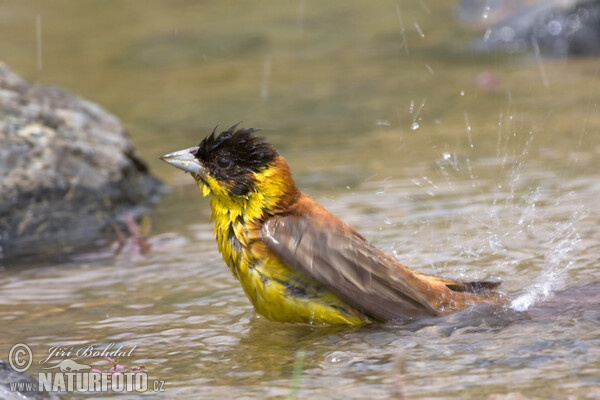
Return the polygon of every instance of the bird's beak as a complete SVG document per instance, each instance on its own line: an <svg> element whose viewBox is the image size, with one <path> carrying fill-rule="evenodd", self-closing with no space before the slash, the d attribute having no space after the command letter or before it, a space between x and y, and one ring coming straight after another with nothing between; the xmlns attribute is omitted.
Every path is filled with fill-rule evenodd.
<svg viewBox="0 0 600 400"><path fill-rule="evenodd" d="M160 159L171 165L182 170L190 173L196 177L202 178L206 176L206 169L199 161L196 156L199 147L194 147L178 151L164 155Z"/></svg>

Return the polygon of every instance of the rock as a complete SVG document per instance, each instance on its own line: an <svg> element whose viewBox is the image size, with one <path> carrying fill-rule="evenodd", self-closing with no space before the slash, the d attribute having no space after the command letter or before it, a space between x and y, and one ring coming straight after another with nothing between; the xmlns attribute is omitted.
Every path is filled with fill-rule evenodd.
<svg viewBox="0 0 600 400"><path fill-rule="evenodd" d="M38 390L40 385L38 380L29 374L15 371L8 363L3 360L0 360L0 398L6 400L60 400L59 396L55 394Z"/></svg>
<svg viewBox="0 0 600 400"><path fill-rule="evenodd" d="M481 50L502 50L510 52L532 51L550 57L592 56L600 54L600 0L540 0L533 3L508 0L463 0L456 12L463 21L475 22L475 16L479 16L480 21L493 23L474 47Z"/></svg>
<svg viewBox="0 0 600 400"><path fill-rule="evenodd" d="M143 161L138 157L132 144L118 119L97 105L56 87L31 84L10 71L4 64L0 63L0 260L12 260L28 256L48 256L64 254L96 243L112 222L127 212L138 216L144 205L155 199L162 186L149 172Z"/></svg>

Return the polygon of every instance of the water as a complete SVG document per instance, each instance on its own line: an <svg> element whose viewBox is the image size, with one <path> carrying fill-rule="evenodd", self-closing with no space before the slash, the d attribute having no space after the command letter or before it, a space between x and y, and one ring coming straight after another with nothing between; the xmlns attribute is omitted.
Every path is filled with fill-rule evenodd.
<svg viewBox="0 0 600 400"><path fill-rule="evenodd" d="M0 357L5 359L13 343L26 342L34 353L34 374L52 346L75 347L117 345L136 346L131 359L120 360L127 368L143 364L152 379L164 380L168 398L287 398L292 389L296 353L305 352L298 398L399 398L398 389L406 399L481 398L511 392L531 398L594 398L600 396L600 315L599 222L600 121L597 59L548 60L524 56L473 53L467 46L467 33L454 24L448 4L437 1L373 5L360 2L272 3L267 10L258 6L178 1L176 6L133 1L116 2L109 8L85 1L47 5L42 2L25 1L3 5L0 27L4 61L27 78L60 85L100 103L120 117L154 173L174 187L152 214L154 236L153 250L149 255L122 254L113 259L109 250L80 256L61 264L49 262L0 271ZM209 209L190 177L158 161L160 155L197 144L218 123L222 128L238 122L259 128L289 161L300 187L382 249L418 271L461 279L498 279L513 301L507 310L482 308L412 325L385 324L358 329L320 328L272 323L257 316L221 259L208 222ZM100 357L78 360L104 370L111 366Z"/></svg>

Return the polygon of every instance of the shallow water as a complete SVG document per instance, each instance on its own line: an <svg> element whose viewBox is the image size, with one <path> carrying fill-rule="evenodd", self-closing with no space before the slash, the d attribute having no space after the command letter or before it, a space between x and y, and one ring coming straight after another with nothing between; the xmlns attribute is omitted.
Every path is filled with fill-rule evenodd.
<svg viewBox="0 0 600 400"><path fill-rule="evenodd" d="M538 398L597 398L600 394L600 271L599 267L600 179L600 60L541 60L528 55L476 54L469 48L467 31L454 23L450 6L438 1L375 5L358 2L298 2L238 5L185 1L168 3L114 2L111 9L88 0L48 4L25 1L2 5L0 45L6 63L28 79L60 85L97 102L119 116L154 173L174 187L152 214L153 234L171 234L155 241L151 254L109 257L110 251L78 256L62 264L49 263L0 270L0 357L5 359L12 344L26 342L35 354L31 372L37 373L50 348L116 345L136 346L132 357L120 361L127 367L144 364L151 378L165 381L166 392L157 396L189 398L286 398L290 395L296 353L305 352L298 398L400 398L398 391L407 399L482 398L511 391ZM259 126L290 163L300 187L382 249L418 271L467 280L490 278L502 280L503 291L515 299L508 310L475 309L445 318L411 325L385 324L351 330L272 323L258 317L221 259L208 224L209 210L191 178L156 160L159 155L195 144L217 124L226 127L241 120L244 126ZM42 64L36 53L36 18L41 22ZM98 357L77 360L106 370L111 365Z"/></svg>

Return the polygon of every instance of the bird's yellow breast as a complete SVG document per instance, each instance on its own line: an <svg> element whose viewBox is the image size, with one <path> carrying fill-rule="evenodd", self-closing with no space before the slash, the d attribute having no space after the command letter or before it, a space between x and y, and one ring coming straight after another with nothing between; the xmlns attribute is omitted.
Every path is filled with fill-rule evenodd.
<svg viewBox="0 0 600 400"><path fill-rule="evenodd" d="M357 325L364 324L368 319L341 300L334 294L313 279L305 276L283 264L267 247L259 238L260 222L252 217L260 207L249 202L244 205L232 202L231 198L222 199L213 195L211 199L212 219L215 223L214 230L220 252L234 275L240 282L247 296L258 313L273 321L286 322L298 322L312 324L344 324ZM247 211L242 207L253 207Z"/></svg>

